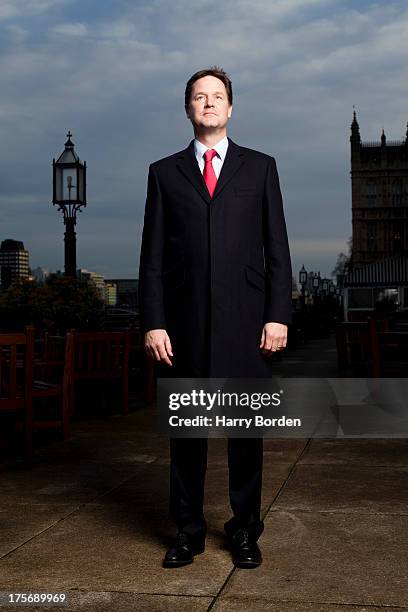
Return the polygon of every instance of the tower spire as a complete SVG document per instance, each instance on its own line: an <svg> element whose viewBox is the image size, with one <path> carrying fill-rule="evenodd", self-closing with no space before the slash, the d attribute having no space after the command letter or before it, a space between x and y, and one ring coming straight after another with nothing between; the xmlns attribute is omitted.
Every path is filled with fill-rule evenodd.
<svg viewBox="0 0 408 612"><path fill-rule="evenodd" d="M351 124L351 132L350 141L352 150L354 150L358 149L361 145L361 139L360 135L359 126L356 115L355 107L353 104L353 120Z"/></svg>

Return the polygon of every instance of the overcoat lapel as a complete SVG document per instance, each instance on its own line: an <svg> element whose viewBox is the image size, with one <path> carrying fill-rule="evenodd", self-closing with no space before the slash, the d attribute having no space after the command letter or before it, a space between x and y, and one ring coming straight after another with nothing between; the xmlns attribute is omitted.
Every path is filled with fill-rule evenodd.
<svg viewBox="0 0 408 612"><path fill-rule="evenodd" d="M201 173L194 151L194 140L192 140L187 148L178 155L177 161L177 165L180 170L207 203L212 202L206 185L202 174Z"/></svg>
<svg viewBox="0 0 408 612"><path fill-rule="evenodd" d="M244 154L241 147L237 145L228 137L229 144L223 165L222 166L221 170L212 199L216 199L223 189L230 181L244 162Z"/></svg>
<svg viewBox="0 0 408 612"><path fill-rule="evenodd" d="M217 183L213 198L210 197L208 190L196 159L194 149L194 140L192 140L187 148L178 155L177 162L177 166L183 174L208 204L214 201L228 183L244 162L244 154L241 148L228 138L229 144L226 155Z"/></svg>

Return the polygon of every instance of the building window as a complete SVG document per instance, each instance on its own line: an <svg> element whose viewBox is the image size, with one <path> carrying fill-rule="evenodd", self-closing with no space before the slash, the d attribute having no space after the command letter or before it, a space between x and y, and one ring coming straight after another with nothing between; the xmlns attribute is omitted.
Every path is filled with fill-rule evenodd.
<svg viewBox="0 0 408 612"><path fill-rule="evenodd" d="M397 288L383 288L381 289L374 289L374 302L376 307L383 305L383 306L387 305L397 307L399 306L399 293Z"/></svg>
<svg viewBox="0 0 408 612"><path fill-rule="evenodd" d="M402 181L403 180L399 179L393 182L392 187L392 205L395 206L401 206L402 204Z"/></svg>
<svg viewBox="0 0 408 612"><path fill-rule="evenodd" d="M368 184L367 182L367 205L370 207L374 207L376 206L377 194L377 187L375 183L373 183L369 182Z"/></svg>

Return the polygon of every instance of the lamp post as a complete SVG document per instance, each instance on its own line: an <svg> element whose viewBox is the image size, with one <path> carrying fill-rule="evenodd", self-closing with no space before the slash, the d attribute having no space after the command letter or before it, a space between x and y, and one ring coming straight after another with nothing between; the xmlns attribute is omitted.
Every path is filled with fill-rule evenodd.
<svg viewBox="0 0 408 612"><path fill-rule="evenodd" d="M77 212L81 212L81 207L86 205L86 161L82 164L74 149L74 144L71 140L72 135L70 130L67 135L67 139L64 150L57 160L53 159L53 205L58 205L58 209L63 212L65 231L64 238L65 260L65 276L76 277L76 236L75 229Z"/></svg>
<svg viewBox="0 0 408 612"><path fill-rule="evenodd" d="M305 306L305 289L307 281L307 272L303 264L302 267L300 271L299 272L299 282L301 285L301 291L302 299L301 297L302 304L302 308L306 307Z"/></svg>
<svg viewBox="0 0 408 612"><path fill-rule="evenodd" d="M314 304L316 304L317 300L317 293L319 288L320 282L320 271L319 274L315 273L313 277L312 284L314 292Z"/></svg>

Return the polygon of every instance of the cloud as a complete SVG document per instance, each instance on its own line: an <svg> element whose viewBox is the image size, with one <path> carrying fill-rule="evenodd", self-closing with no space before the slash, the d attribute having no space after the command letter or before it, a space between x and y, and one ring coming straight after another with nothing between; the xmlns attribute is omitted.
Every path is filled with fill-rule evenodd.
<svg viewBox="0 0 408 612"><path fill-rule="evenodd" d="M9 2L1 2L0 5L0 20L5 19L13 18L19 14L17 7L13 4Z"/></svg>
<svg viewBox="0 0 408 612"><path fill-rule="evenodd" d="M27 30L17 25L11 24L7 25L5 31L9 33L12 38L13 42L18 43L16 44L24 42L27 38L29 34Z"/></svg>
<svg viewBox="0 0 408 612"><path fill-rule="evenodd" d="M25 18L32 15L35 15L49 11L51 9L61 7L76 1L74 0L0 0L0 20L4 20L21 17Z"/></svg>
<svg viewBox="0 0 408 612"><path fill-rule="evenodd" d="M408 46L408 9L403 1L393 0L387 3L341 0L223 0L209 0L204 4L181 0L168 1L100 3L91 7L68 0L18 0L0 3L0 115L3 133L0 160L5 178L0 187L0 201L16 197L33 209L50 188L51 159L61 151L67 130L71 128L79 156L88 161L89 206L84 215L100 215L94 247L96 262L100 253L107 265L103 248L104 236L119 243L122 250L109 249L113 269L119 274L126 258L137 260L141 235L128 232L121 236L123 218L136 227L142 223L147 163L185 146L193 134L182 109L185 80L197 69L214 64L222 65L232 76L235 102L230 134L238 143L273 154L277 158L288 221L297 256L312 259L331 269L329 244L338 252L351 233L349 155L349 134L353 103L357 108L363 140L378 140L383 123L389 140L402 138L405 134L408 83L405 77ZM14 225L16 238L24 223L17 204L8 211L8 232ZM115 215L120 231L112 237ZM87 223L81 219L78 232Z"/></svg>
<svg viewBox="0 0 408 612"><path fill-rule="evenodd" d="M59 35L76 37L77 36L85 36L88 31L87 26L83 23L65 23L59 24L54 26L50 29L51 33L57 34Z"/></svg>

